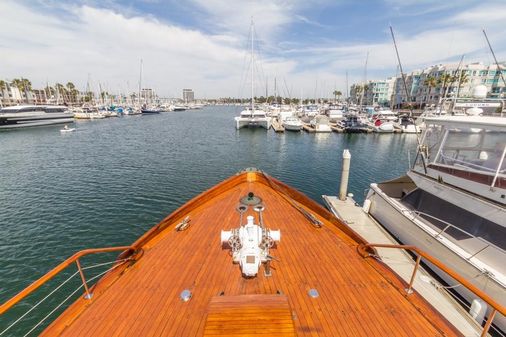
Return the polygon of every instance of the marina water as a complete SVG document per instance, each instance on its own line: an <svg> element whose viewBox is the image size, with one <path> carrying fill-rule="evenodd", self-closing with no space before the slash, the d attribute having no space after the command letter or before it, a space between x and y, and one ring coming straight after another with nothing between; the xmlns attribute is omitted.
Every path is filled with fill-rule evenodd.
<svg viewBox="0 0 506 337"><path fill-rule="evenodd" d="M0 302L5 301L77 251L88 248L128 245L186 201L246 167L256 167L294 187L321 204L321 194L338 195L342 150L349 149L352 155L349 190L360 204L370 183L395 178L408 170L408 151L413 159L416 148L416 134L340 134L276 133L262 129L235 129L234 119L241 107L227 106L213 106L199 110L172 112L146 116L134 116L76 123L77 132L61 134L59 126L0 132ZM68 283L18 326L5 335L15 336L28 331L80 284L78 279ZM12 316L18 316L30 308L33 303L47 294L76 270L74 266L63 274L0 319L0 331L9 323ZM89 258L94 263L114 260L116 253L105 257ZM91 269L86 271L87 279L97 273ZM44 324L33 332L39 332Z"/></svg>

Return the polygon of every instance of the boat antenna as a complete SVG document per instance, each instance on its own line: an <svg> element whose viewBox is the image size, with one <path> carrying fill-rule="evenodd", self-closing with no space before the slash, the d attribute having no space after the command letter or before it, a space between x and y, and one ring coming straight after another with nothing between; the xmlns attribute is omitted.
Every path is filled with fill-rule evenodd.
<svg viewBox="0 0 506 337"><path fill-rule="evenodd" d="M364 83L362 87L360 99L360 105L359 109L362 110L364 96L365 94L365 90L367 83L367 67L368 63L369 51L367 51L365 63L364 70ZM360 114L360 111L359 112Z"/></svg>
<svg viewBox="0 0 506 337"><path fill-rule="evenodd" d="M392 26L391 25L389 26L394 45L396 53L399 68L401 75L406 96L406 97L410 111L409 115L412 119L413 113L413 108L411 104L411 99L410 95L408 91L406 80L402 65L397 46ZM419 151L418 150L417 155L416 157L421 153L421 144L420 139L417 132L416 131L416 124L415 126L415 132L417 139L417 143ZM422 162L425 174L426 172L427 174L427 169L426 165L425 158L422 154L421 156ZM414 166L417 158L416 158L415 159L413 163L413 168Z"/></svg>
<svg viewBox="0 0 506 337"><path fill-rule="evenodd" d="M490 50L494 59L495 63L497 67L497 73L498 71L502 80L506 87L506 82L503 75L501 70L500 69L499 64L496 57L494 52L487 35L485 30L484 29L482 30L485 37Z"/></svg>
<svg viewBox="0 0 506 337"><path fill-rule="evenodd" d="M141 57L140 61L140 65L139 82L139 88L138 97L138 101L139 107L141 104L141 95L142 79L143 61Z"/></svg>
<svg viewBox="0 0 506 337"><path fill-rule="evenodd" d="M346 69L346 99L349 104L349 89L348 84L349 86L348 79L348 72Z"/></svg>
<svg viewBox="0 0 506 337"><path fill-rule="evenodd" d="M462 67L465 54L463 54L459 62L458 66L456 70L456 76L453 77L452 81L449 86L445 92L445 98L447 95L448 88L453 86L456 80L457 80L457 92L454 96L452 110L453 111L457 99L459 95L461 82L462 76Z"/></svg>
<svg viewBox="0 0 506 337"><path fill-rule="evenodd" d="M251 108L252 114L254 111L254 26L253 15L251 18Z"/></svg>

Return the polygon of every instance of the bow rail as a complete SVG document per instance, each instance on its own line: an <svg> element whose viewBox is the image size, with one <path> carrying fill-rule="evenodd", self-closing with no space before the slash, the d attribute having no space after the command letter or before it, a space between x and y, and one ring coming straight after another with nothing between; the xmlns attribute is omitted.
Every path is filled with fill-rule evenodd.
<svg viewBox="0 0 506 337"><path fill-rule="evenodd" d="M439 260L420 249L415 246L407 245L379 244L372 243L368 244L360 244L357 248L359 253L365 258L378 255L370 251L375 251L374 248L385 248L400 249L410 251L417 255L415 266L406 292L409 296L413 291L413 285L417 271L418 271L422 257L450 276L488 304L492 309L491 313L489 314L481 335L481 337L486 337L496 314L498 312L504 316L506 316L506 308L502 305L498 303L492 298L463 277L455 271L447 266Z"/></svg>
<svg viewBox="0 0 506 337"><path fill-rule="evenodd" d="M91 299L92 295L86 281L79 259L85 256L93 254L120 251L124 251L120 256L126 257L130 251L132 254L136 249L131 246L120 246L118 247L113 247L90 249L83 250L76 253L64 261L47 273L31 284L16 295L4 303L0 307L0 316L6 312L12 307L57 275L62 271L72 264L76 263L86 294L85 299Z"/></svg>

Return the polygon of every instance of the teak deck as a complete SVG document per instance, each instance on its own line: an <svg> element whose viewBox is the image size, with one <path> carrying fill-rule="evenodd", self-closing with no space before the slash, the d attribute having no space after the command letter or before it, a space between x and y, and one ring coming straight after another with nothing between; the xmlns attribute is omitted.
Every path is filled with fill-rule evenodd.
<svg viewBox="0 0 506 337"><path fill-rule="evenodd" d="M139 239L133 246L143 250L135 264L122 267L106 275L94 288L92 300L80 298L44 331L44 336L177 336L230 335L329 336L454 336L460 334L416 293L407 296L404 291L406 284L381 262L371 258L363 259L355 249L363 240L319 205L287 186L258 172L246 172L233 177L188 202ZM272 264L272 277L265 277L262 268L256 278L243 278L239 264L233 264L229 248L220 246L220 231L239 227L239 214L235 209L239 202L249 191L262 198L265 206L264 221L268 229L281 229L281 240L270 252L276 259ZM315 227L293 206L294 202L324 222L321 228ZM187 215L191 218L190 226L184 232L173 229ZM179 296L184 289L192 291L192 298L184 303ZM308 290L315 288L320 296L314 299L308 295ZM250 208L246 215L256 215Z"/></svg>

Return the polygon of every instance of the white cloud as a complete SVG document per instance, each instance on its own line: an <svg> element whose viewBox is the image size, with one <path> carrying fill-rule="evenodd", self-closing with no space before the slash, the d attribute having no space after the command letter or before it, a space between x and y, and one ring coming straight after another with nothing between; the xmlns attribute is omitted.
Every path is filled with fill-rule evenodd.
<svg viewBox="0 0 506 337"><path fill-rule="evenodd" d="M31 79L35 86L42 87L48 79L51 83L72 81L83 89L89 72L95 85L99 81L111 91L137 89L140 57L144 59L144 83L164 96L179 96L183 87L195 88L197 96L225 96L248 95L248 90L240 91L241 86L247 88L244 67L250 17L254 15L256 30L263 42L264 58L259 67L257 95L264 94L266 76L270 79L271 92L273 76L278 77L278 85L298 97L302 91L310 96L317 92L330 92L335 88L345 92L344 71L350 70L350 84L355 80L362 80L365 55L369 51L368 78L380 78L394 75L397 64L394 49L386 23L383 40L373 43L332 41L283 41L283 36L293 25L300 24L321 28L313 17L301 14L316 2L263 0L255 1L193 0L192 5L201 10L205 19L193 30L137 13L130 7L122 11L89 5L68 5L63 7L56 2L47 3L48 8L56 6L50 15L13 1L1 0L0 5L0 52L2 59L0 78L26 77ZM408 70L459 58L463 54L468 54L466 60L490 61L481 28L485 27L500 59L506 58L506 38L500 29L506 15L506 4L490 3L483 6L460 11L439 21L426 21L423 26L431 28L409 36L395 32L404 68ZM401 6L401 0L388 0ZM325 6L325 0L321 0L317 5Z"/></svg>

